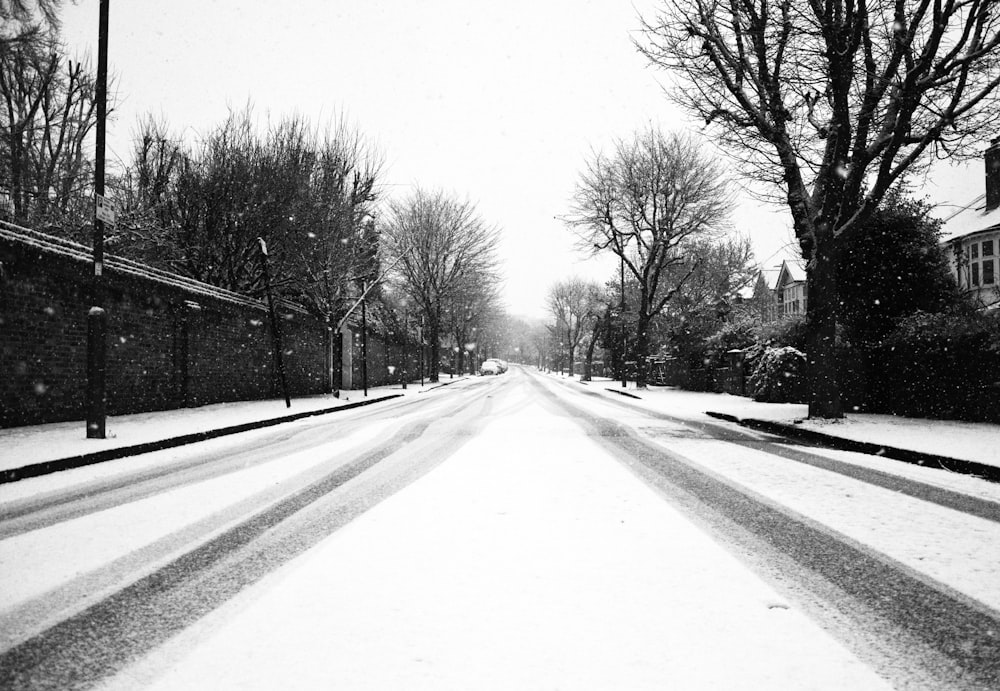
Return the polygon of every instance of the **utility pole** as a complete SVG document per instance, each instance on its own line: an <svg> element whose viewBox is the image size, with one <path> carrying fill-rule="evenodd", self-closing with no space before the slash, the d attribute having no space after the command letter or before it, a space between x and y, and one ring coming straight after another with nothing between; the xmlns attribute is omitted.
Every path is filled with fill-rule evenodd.
<svg viewBox="0 0 1000 691"><path fill-rule="evenodd" d="M367 397L368 379L367 338L367 326L366 303L365 297L367 294L367 284L363 282L362 287L363 291L361 304L362 308L362 370L363 392L364 396Z"/></svg>
<svg viewBox="0 0 1000 691"><path fill-rule="evenodd" d="M627 369L626 360L627 342L625 320L625 302L624 265L624 257L622 253L620 267L621 297L620 305L621 323L622 352L621 361L621 384L623 389L627 387Z"/></svg>
<svg viewBox="0 0 1000 691"><path fill-rule="evenodd" d="M404 308L404 320L403 354L402 385L402 389L407 389L408 370L409 362L408 358L409 354L408 341L409 337L408 326L408 310Z"/></svg>
<svg viewBox="0 0 1000 691"><path fill-rule="evenodd" d="M99 0L99 35L97 80L95 97L97 109L95 165L95 198L93 230L93 257L92 304L87 317L87 382L86 437L100 439L106 438L106 414L107 314L104 308L104 265L104 221L106 209L104 195L107 82L107 64L109 0Z"/></svg>
<svg viewBox="0 0 1000 691"><path fill-rule="evenodd" d="M280 385L286 404L286 408L290 408L290 401L283 362L283 349L280 328L275 310L271 287L268 263L268 253L265 241L259 236L258 241L260 246L264 280L271 325L274 352L273 363L279 379Z"/></svg>

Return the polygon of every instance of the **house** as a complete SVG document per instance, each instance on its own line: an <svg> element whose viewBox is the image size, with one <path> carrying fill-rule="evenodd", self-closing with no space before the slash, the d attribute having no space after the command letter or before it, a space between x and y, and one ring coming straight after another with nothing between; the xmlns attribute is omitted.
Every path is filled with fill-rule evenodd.
<svg viewBox="0 0 1000 691"><path fill-rule="evenodd" d="M788 316L806 313L807 305L807 276L804 262L793 260L785 260L780 267L775 290L779 296L781 316Z"/></svg>
<svg viewBox="0 0 1000 691"><path fill-rule="evenodd" d="M759 318L762 324L773 323L785 316L805 313L807 304L806 273L804 263L797 260L784 260L781 265L772 269L761 269L753 288L752 297L747 301L752 307L754 316Z"/></svg>
<svg viewBox="0 0 1000 691"><path fill-rule="evenodd" d="M983 308L1000 308L1000 137L996 137L985 153L985 194L980 195L945 219L942 229L941 242L947 249L953 277L960 288Z"/></svg>
<svg viewBox="0 0 1000 691"><path fill-rule="evenodd" d="M776 290L779 269L773 269L761 269L753 286L751 296L744 302L751 306L753 316L762 323L770 323L776 321L780 312L780 298Z"/></svg>

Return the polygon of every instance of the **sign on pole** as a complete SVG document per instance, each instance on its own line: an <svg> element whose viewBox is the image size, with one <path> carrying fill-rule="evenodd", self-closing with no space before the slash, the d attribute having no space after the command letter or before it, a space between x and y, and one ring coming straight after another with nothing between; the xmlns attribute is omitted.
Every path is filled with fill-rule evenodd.
<svg viewBox="0 0 1000 691"><path fill-rule="evenodd" d="M97 219L109 225L114 225L116 218L116 214L110 201L105 197L99 194L95 196L95 214Z"/></svg>

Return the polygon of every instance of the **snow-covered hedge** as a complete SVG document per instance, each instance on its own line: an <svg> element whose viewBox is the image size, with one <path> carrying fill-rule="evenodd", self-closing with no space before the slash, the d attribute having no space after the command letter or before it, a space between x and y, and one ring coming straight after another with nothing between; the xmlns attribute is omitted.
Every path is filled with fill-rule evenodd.
<svg viewBox="0 0 1000 691"><path fill-rule="evenodd" d="M756 361L755 366L748 382L748 388L755 400L771 402L800 402L804 401L806 357L799 349L789 346L775 348L767 347Z"/></svg>

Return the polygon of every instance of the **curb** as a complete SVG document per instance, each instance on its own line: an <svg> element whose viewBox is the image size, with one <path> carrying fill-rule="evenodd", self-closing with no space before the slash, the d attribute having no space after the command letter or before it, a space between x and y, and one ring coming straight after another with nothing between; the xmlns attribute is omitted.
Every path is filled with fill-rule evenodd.
<svg viewBox="0 0 1000 691"><path fill-rule="evenodd" d="M0 484L8 483L61 471L189 444L229 435L276 425L301 419L364 406L379 402L401 397L403 394L393 394L379 398L344 404L340 406L310 411L269 419L256 421L139 444L114 448L65 458L46 461L17 468L0 471Z"/></svg>
<svg viewBox="0 0 1000 691"><path fill-rule="evenodd" d="M426 387L417 393L422 393L433 390L456 383L464 380L469 377L463 376L457 379L451 380L441 383L440 382L434 386L430 386Z"/></svg>
<svg viewBox="0 0 1000 691"><path fill-rule="evenodd" d="M642 400L642 397L622 390L617 389L605 388L605 390L614 393L627 397L635 399Z"/></svg>
<svg viewBox="0 0 1000 691"><path fill-rule="evenodd" d="M976 476L992 482L1000 482L1000 467L959 459L868 442L863 442L803 428L790 424L750 418L739 418L729 414L707 411L706 414L713 418L736 423L744 427L783 436L797 438L840 450L849 451L884 457L916 465Z"/></svg>

